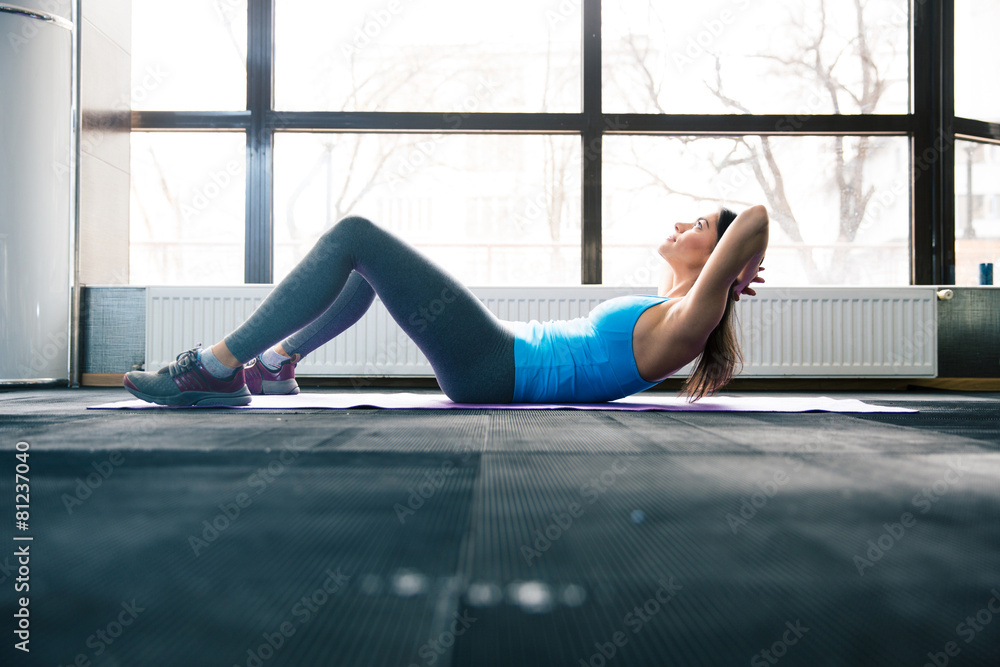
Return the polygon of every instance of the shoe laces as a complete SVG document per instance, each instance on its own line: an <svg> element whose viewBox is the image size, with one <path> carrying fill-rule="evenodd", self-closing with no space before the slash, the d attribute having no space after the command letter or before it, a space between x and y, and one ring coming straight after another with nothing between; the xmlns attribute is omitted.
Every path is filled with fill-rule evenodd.
<svg viewBox="0 0 1000 667"><path fill-rule="evenodd" d="M192 369L197 367L198 359L198 351L201 346L200 342L196 347L181 353L177 356L175 362L169 366L169 372L172 377L182 374Z"/></svg>

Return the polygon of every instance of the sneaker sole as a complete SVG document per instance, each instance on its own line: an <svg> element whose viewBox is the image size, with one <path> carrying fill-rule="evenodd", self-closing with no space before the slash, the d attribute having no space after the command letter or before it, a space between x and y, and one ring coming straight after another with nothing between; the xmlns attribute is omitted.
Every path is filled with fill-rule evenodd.
<svg viewBox="0 0 1000 667"><path fill-rule="evenodd" d="M251 403L252 397L248 389L244 386L241 391L233 394L224 394L209 392L200 392L190 391L168 396L155 396L146 394L126 384L125 388L134 395L145 401L166 406L243 406Z"/></svg>
<svg viewBox="0 0 1000 667"><path fill-rule="evenodd" d="M297 382L293 379L279 381L271 380L266 380L262 381L262 394L267 395L284 395L299 394L299 389Z"/></svg>

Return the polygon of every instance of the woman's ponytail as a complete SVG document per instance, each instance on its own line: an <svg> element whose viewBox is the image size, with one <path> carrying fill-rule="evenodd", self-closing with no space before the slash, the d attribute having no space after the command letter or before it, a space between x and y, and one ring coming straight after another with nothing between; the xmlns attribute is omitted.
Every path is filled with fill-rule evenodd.
<svg viewBox="0 0 1000 667"><path fill-rule="evenodd" d="M719 323L709 336L704 349L698 360L696 369L688 378L682 388L682 392L693 402L708 395L714 394L729 382L737 371L736 367L743 365L743 356L736 333L734 307L735 301L731 291L723 315Z"/></svg>
<svg viewBox="0 0 1000 667"><path fill-rule="evenodd" d="M691 402L715 393L728 383L736 372L737 364L742 368L743 358L736 332L733 313L734 293L730 290L723 315L719 323L709 336L695 370L688 378L682 388L682 393L686 394ZM718 239L722 236L738 215L727 208L722 208L719 215L718 230Z"/></svg>

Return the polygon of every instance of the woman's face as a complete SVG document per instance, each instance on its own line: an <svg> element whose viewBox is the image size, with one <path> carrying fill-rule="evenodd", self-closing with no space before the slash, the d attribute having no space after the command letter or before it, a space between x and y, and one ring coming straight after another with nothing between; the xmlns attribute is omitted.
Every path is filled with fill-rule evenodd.
<svg viewBox="0 0 1000 667"><path fill-rule="evenodd" d="M672 233L664 241L658 249L659 254L666 260L675 259L692 266L703 266L714 248L718 239L717 226L719 218L719 212L713 212L689 222L678 222L674 224Z"/></svg>

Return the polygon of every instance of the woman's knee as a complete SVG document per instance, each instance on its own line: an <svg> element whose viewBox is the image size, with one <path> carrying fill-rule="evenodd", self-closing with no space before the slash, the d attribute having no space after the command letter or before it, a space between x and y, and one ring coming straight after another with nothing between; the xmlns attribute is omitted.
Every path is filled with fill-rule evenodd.
<svg viewBox="0 0 1000 667"><path fill-rule="evenodd" d="M339 247L347 238L362 238L373 230L377 228L375 224L369 219L359 216L350 216L342 219L324 232L319 237L318 242L327 245L331 244L335 247Z"/></svg>
<svg viewBox="0 0 1000 667"><path fill-rule="evenodd" d="M338 228L343 232L350 234L366 234L378 227L370 219L360 216L349 216L342 219L335 225L334 229Z"/></svg>

